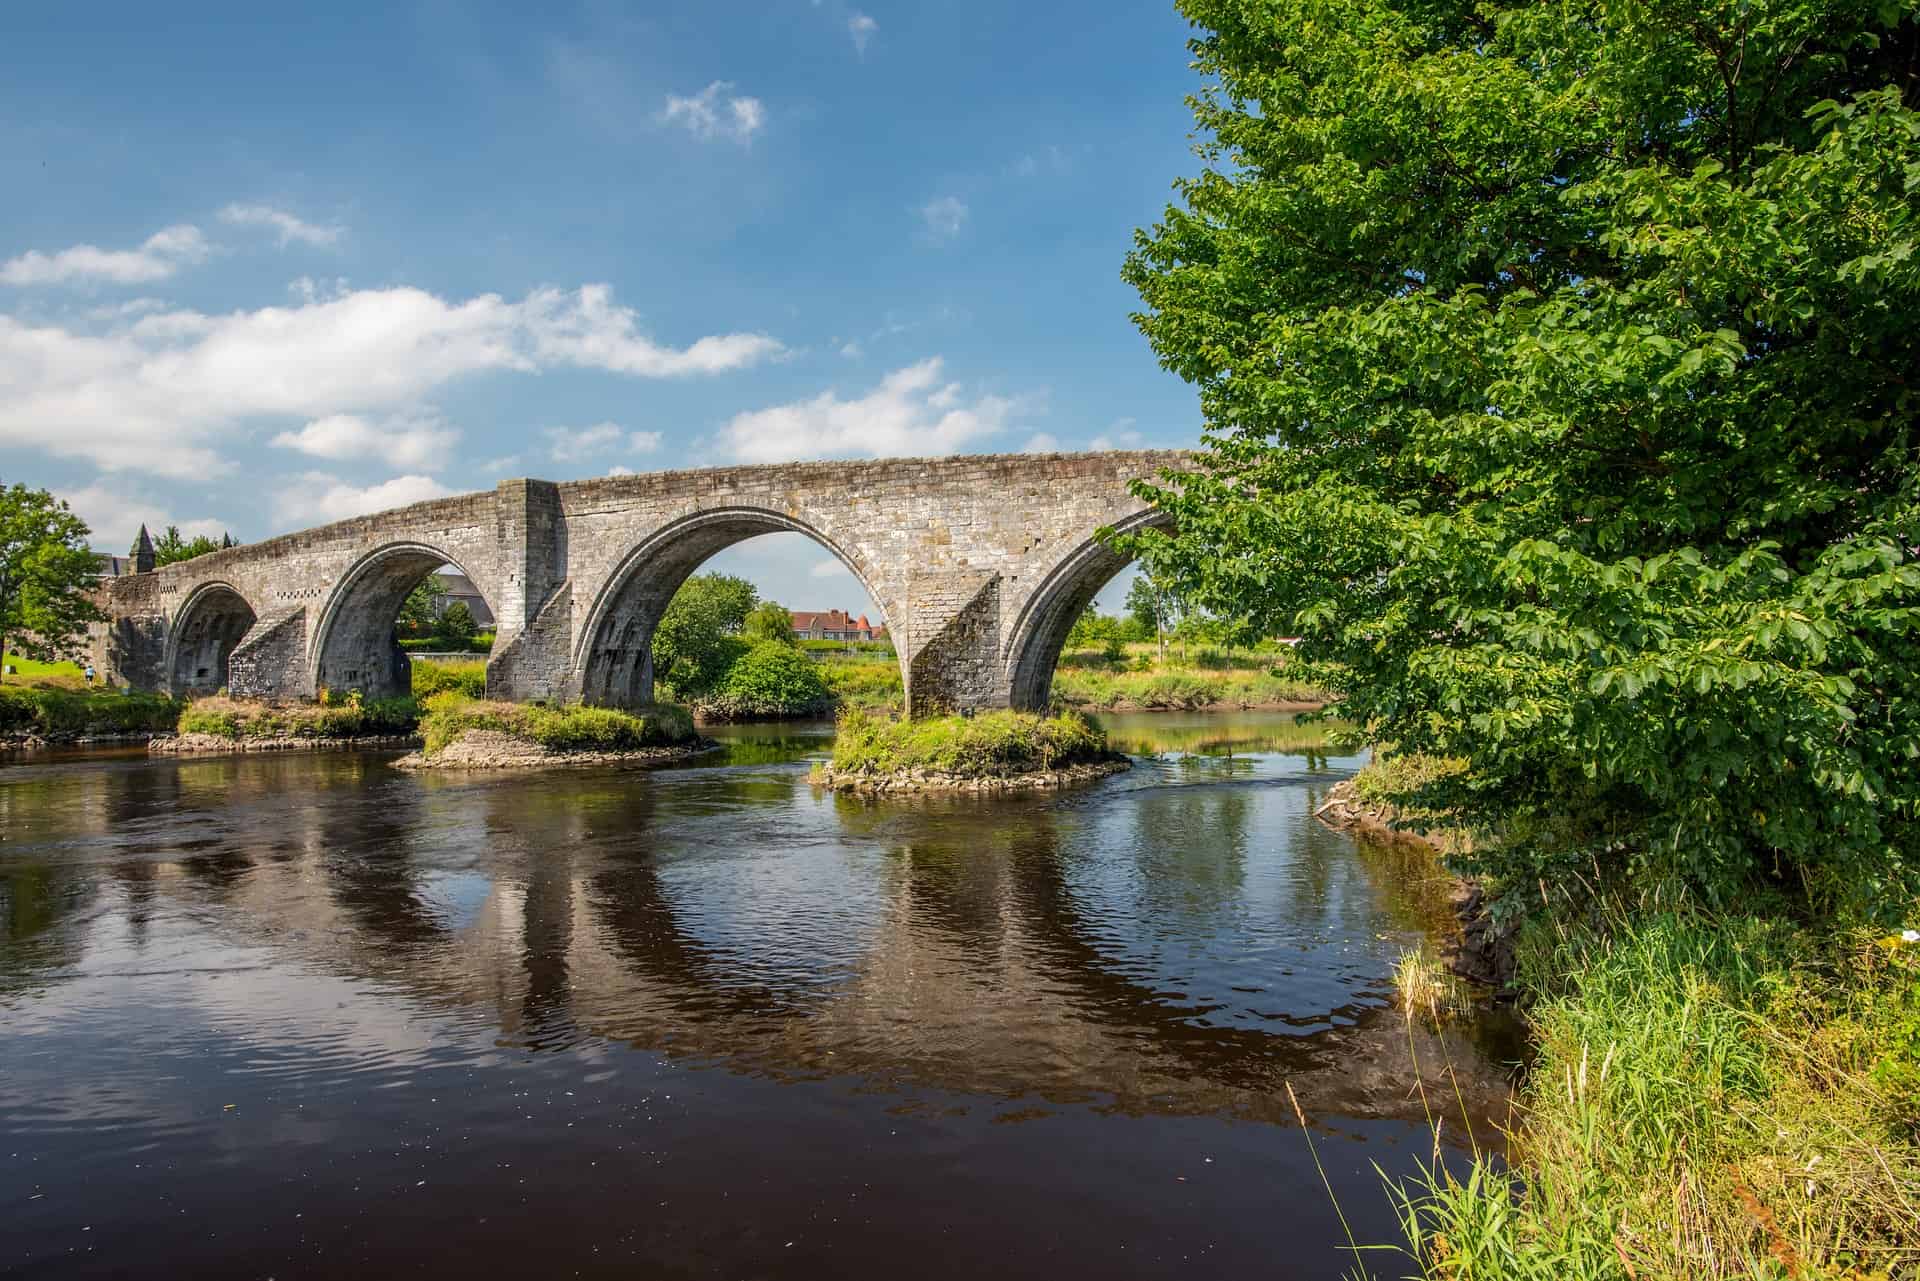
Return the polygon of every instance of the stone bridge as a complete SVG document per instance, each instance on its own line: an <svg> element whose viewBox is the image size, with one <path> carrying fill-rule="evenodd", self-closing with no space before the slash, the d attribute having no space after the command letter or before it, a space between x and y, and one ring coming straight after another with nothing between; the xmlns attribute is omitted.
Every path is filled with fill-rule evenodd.
<svg viewBox="0 0 1920 1281"><path fill-rule="evenodd" d="M755 535L792 530L814 539L847 566L878 604L894 640L912 714L991 707L1043 708L1068 628L1125 560L1095 538L1100 529L1136 530L1161 518L1127 490L1130 481L1190 465L1180 450L790 464L652 473L560 483L527 479L503 481L493 491L436 500L303 531L102 582L108 624L95 628L92 656L102 672L138 688L281 699L312 698L322 688L382 697L410 688L409 660L394 640L393 625L404 597L428 574L451 563L475 583L498 622L486 680L491 696L636 707L652 700L651 635L679 584L721 548Z"/></svg>

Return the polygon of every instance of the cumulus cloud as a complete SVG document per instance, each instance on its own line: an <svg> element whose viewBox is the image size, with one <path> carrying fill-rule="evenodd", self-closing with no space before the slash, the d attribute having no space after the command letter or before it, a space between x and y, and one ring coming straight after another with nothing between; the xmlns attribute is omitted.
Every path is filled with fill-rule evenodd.
<svg viewBox="0 0 1920 1281"><path fill-rule="evenodd" d="M19 286L77 283L143 284L171 277L183 266L200 263L211 251L198 227L182 223L156 232L137 248L128 250L109 250L85 243L51 253L29 251L0 264L0 283Z"/></svg>
<svg viewBox="0 0 1920 1281"><path fill-rule="evenodd" d="M309 223L290 213L267 205L234 203L226 206L219 213L220 220L231 225L265 227L276 232L279 246L283 248L294 242L322 248L331 247L337 244L345 234L345 228L337 225L326 226Z"/></svg>
<svg viewBox="0 0 1920 1281"><path fill-rule="evenodd" d="M811 458L907 456L954 453L1002 430L1014 407L1011 400L986 394L968 398L960 384L941 381L942 360L934 357L889 374L875 390L853 400L841 400L831 389L810 400L738 414L721 430L720 449L740 461L759 463Z"/></svg>
<svg viewBox="0 0 1920 1281"><path fill-rule="evenodd" d="M371 486L357 487L327 473L308 471L282 487L274 494L276 520L284 527L297 527L330 522L401 507L455 493L425 474L405 474Z"/></svg>
<svg viewBox="0 0 1920 1281"><path fill-rule="evenodd" d="M489 371L533 371L560 366L594 368L640 377L692 376L742 368L783 350L766 335L743 333L705 337L684 348L664 347L641 334L637 314L617 304L604 284L574 290L540 289L517 303L492 294L456 301L410 287L350 291L285 306L212 315L186 310L151 312L100 334L0 315L0 451L27 447L93 461L108 469L135 469L194 479L222 472L221 439L265 419L320 420L334 416L416 412L426 395L461 377ZM341 427L316 434L317 447L330 447ZM289 448L301 449L303 428L286 432Z"/></svg>
<svg viewBox="0 0 1920 1281"><path fill-rule="evenodd" d="M1033 435L1022 447L1020 452L1029 453L1041 453L1058 452L1060 448L1060 443L1056 436L1046 432L1040 432Z"/></svg>
<svg viewBox="0 0 1920 1281"><path fill-rule="evenodd" d="M624 433L620 426L611 422L603 422L592 426L576 429L561 427L547 428L542 432L549 442L549 454L552 459L559 462L575 462L604 451L619 441Z"/></svg>
<svg viewBox="0 0 1920 1281"><path fill-rule="evenodd" d="M1104 432L1091 439L1087 449L1095 451L1131 449L1139 448L1145 442L1142 433L1135 429L1135 418L1124 417L1117 420Z"/></svg>
<svg viewBox="0 0 1920 1281"><path fill-rule="evenodd" d="M376 422L355 414L331 414L311 421L297 431L280 432L270 440L273 446L292 449L312 457L334 460L377 459L396 467L428 466L443 459L461 437L459 431L434 419L391 418Z"/></svg>
<svg viewBox="0 0 1920 1281"><path fill-rule="evenodd" d="M615 464L605 473L609 477L617 477L634 475L637 473L633 469L621 464Z"/></svg>
<svg viewBox="0 0 1920 1281"><path fill-rule="evenodd" d="M90 528L89 544L98 549L123 555L130 547L143 523L156 536L169 525L177 525L187 539L203 536L219 539L228 528L223 522L212 518L181 518L162 505L96 482L78 489L61 491L56 496L63 498Z"/></svg>
<svg viewBox="0 0 1920 1281"><path fill-rule="evenodd" d="M815 563L809 571L809 575L814 578L828 578L837 576L845 572L845 567L838 559L829 558Z"/></svg>
<svg viewBox="0 0 1920 1281"><path fill-rule="evenodd" d="M731 82L714 81L697 94L685 97L669 94L660 116L663 123L682 123L693 136L704 141L719 139L744 144L765 125L765 108L758 98L728 94L735 87Z"/></svg>
<svg viewBox="0 0 1920 1281"><path fill-rule="evenodd" d="M864 13L857 11L850 13L847 24L849 34L858 53L864 54L879 25L875 19Z"/></svg>
<svg viewBox="0 0 1920 1281"><path fill-rule="evenodd" d="M969 214L968 206L956 197L949 195L936 198L921 207L919 211L928 234L938 240L946 240L957 236L962 229Z"/></svg>
<svg viewBox="0 0 1920 1281"><path fill-rule="evenodd" d="M659 431L637 431L630 434L627 441L627 448L634 453L652 453L660 447L664 439L663 433Z"/></svg>

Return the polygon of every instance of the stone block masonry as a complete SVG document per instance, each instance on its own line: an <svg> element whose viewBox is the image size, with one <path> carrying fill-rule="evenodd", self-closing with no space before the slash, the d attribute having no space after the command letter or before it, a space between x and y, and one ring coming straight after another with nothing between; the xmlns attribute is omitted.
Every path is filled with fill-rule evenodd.
<svg viewBox="0 0 1920 1281"><path fill-rule="evenodd" d="M679 583L724 546L769 531L803 532L838 557L869 590L895 640L912 713L1015 706L1039 711L1049 700L1052 668L1075 616L1124 561L1097 541L1098 530L1154 524L1160 517L1129 491L1131 482L1192 466L1183 450L1007 455L796 464L663 472L571 482L511 479L492 491L436 500L221 551L152 571L103 581L101 598L110 620L93 631L93 658L100 669L135 687L185 694L218 688L275 698L312 698L321 687L379 697L404 691L408 667L392 641L392 621L410 588L443 564L454 564L475 584L498 620L488 688L495 696L637 706L652 700L651 637Z"/></svg>

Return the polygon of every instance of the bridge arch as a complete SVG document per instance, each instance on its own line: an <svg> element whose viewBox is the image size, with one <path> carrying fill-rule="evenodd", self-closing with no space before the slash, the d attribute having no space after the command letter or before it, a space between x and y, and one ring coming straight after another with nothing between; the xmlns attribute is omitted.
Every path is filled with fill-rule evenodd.
<svg viewBox="0 0 1920 1281"><path fill-rule="evenodd" d="M1015 619L1003 657L1010 706L1021 710L1044 711L1049 705L1054 672L1070 631L1099 591L1134 559L1115 550L1097 535L1076 544L1055 562ZM1113 523L1110 528L1119 536L1147 529L1171 527L1171 518L1163 511L1148 509Z"/></svg>
<svg viewBox="0 0 1920 1281"><path fill-rule="evenodd" d="M395 640L394 623L406 598L426 577L449 563L479 585L461 562L436 546L415 540L386 543L356 560L329 593L314 632L311 671L315 690L356 691L371 699L404 695L411 690L411 659Z"/></svg>
<svg viewBox="0 0 1920 1281"><path fill-rule="evenodd" d="M591 705L641 707L653 700L652 638L661 617L676 591L705 561L731 545L763 534L786 532L801 533L835 556L855 577L880 610L891 635L897 635L869 565L813 524L794 515L757 507L741 506L704 510L675 520L651 532L617 564L589 608L572 660L582 701ZM904 652L896 645L905 679Z"/></svg>
<svg viewBox="0 0 1920 1281"><path fill-rule="evenodd" d="M232 653L257 620L257 613L234 585L224 580L205 582L191 591L175 613L168 631L163 666L168 692L174 697L211 694L229 685L229 661Z"/></svg>

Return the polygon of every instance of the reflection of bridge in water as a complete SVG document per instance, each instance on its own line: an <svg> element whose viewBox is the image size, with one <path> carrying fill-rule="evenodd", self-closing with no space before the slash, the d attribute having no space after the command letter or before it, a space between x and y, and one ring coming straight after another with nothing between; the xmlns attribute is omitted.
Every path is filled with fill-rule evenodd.
<svg viewBox="0 0 1920 1281"><path fill-rule="evenodd" d="M81 904L124 895L129 920L188 916L229 945L263 946L299 962L293 969L379 983L413 1003L496 1027L507 1041L538 1051L600 1038L770 1076L853 1075L900 1086L1109 1104L1127 1112L1228 1113L1285 1121L1284 1082L1310 1107L1349 1116L1420 1116L1408 1086L1420 1075L1437 1086L1450 1048L1407 1028L1374 992L1291 992L1279 962L1269 992L1235 994L1193 964L1142 958L1107 903L1113 893L1158 895L1162 914L1200 918L1246 896L1255 803L1288 792L1311 804L1313 788L1186 784L1104 796L1098 805L1049 800L981 807L872 808L845 798L812 797L783 769L692 770L530 787L520 780L420 786L359 758L295 761L251 758L73 775L73 812L94 812L126 850L91 888L89 869L57 868L41 898ZM1408 927L1432 906L1402 888L1403 867L1352 858L1345 838L1308 825L1281 911L1329 939L1353 928L1352 903L1385 894ZM158 814L199 814L199 831L157 849L139 835ZM288 812L284 771L305 769L335 776ZM819 848L800 872L785 852ZM1205 849L1185 850L1180 836L1205 831Z"/></svg>

